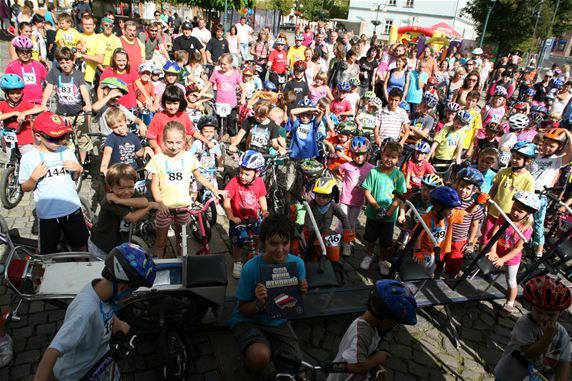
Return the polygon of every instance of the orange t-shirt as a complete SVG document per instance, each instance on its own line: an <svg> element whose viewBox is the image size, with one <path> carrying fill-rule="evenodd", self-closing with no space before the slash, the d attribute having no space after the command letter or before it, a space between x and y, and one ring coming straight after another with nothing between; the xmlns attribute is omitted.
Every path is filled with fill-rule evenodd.
<svg viewBox="0 0 572 381"><path fill-rule="evenodd" d="M448 218L438 221L435 211L433 209L421 217L429 228L439 244L441 250L440 255L442 260L446 253L451 252L452 233L453 223L461 223L467 212L463 209L454 209L451 216ZM419 237L421 253L426 254L433 254L434 246L432 240L428 237L426 232L423 230Z"/></svg>
<svg viewBox="0 0 572 381"><path fill-rule="evenodd" d="M350 143L349 141L345 143L340 143L338 138L337 136L333 136L326 139L329 142L335 147L341 145L342 150L341 152L346 155L350 157L350 153L349 146L350 148ZM332 171L337 167L347 162L348 161L342 158L334 158L329 162L328 166L331 171Z"/></svg>
<svg viewBox="0 0 572 381"><path fill-rule="evenodd" d="M154 86L152 81L148 81L147 83L142 83L143 86L148 94L151 98L154 98L155 94L154 93ZM142 103L145 104L145 100L146 100L145 96L136 88L137 100Z"/></svg>

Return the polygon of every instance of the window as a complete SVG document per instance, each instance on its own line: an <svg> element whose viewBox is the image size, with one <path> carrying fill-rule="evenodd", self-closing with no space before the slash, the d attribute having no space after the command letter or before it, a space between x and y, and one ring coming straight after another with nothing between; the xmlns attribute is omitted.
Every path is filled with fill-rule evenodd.
<svg viewBox="0 0 572 381"><path fill-rule="evenodd" d="M396 6L396 4L397 0L388 0L387 3L388 6Z"/></svg>
<svg viewBox="0 0 572 381"><path fill-rule="evenodd" d="M384 30L384 34L389 34L390 32L390 30L393 24L393 20L385 20Z"/></svg>
<svg viewBox="0 0 572 381"><path fill-rule="evenodd" d="M414 6L414 0L406 0L405 3L405 7L409 8L413 8Z"/></svg>

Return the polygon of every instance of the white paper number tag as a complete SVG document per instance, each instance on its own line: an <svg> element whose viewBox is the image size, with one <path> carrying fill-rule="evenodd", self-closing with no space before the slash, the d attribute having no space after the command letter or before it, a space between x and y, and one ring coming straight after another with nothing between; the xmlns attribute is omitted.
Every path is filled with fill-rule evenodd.
<svg viewBox="0 0 572 381"><path fill-rule="evenodd" d="M341 234L333 234L335 235L331 235L324 237L324 240L325 246L330 247L336 247L340 244L342 236Z"/></svg>
<svg viewBox="0 0 572 381"><path fill-rule="evenodd" d="M216 113L221 117L225 117L229 115L231 111L231 105L222 103L216 103L215 105Z"/></svg>

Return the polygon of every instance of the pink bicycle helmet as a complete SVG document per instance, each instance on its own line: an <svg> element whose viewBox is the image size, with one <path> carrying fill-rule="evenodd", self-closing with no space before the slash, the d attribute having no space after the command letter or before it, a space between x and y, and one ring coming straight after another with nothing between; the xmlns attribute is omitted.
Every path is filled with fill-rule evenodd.
<svg viewBox="0 0 572 381"><path fill-rule="evenodd" d="M27 37L23 36L17 36L12 40L12 44L15 49L27 50L31 50L33 47L33 43L31 39Z"/></svg>

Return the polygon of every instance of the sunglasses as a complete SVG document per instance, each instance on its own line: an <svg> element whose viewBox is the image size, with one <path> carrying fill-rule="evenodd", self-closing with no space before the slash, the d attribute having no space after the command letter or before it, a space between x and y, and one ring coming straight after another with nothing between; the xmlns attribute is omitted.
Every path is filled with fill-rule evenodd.
<svg viewBox="0 0 572 381"><path fill-rule="evenodd" d="M47 141L51 143L57 144L63 142L63 141L66 137L67 134L65 134L59 137L52 137L45 134L41 134L42 137Z"/></svg>

